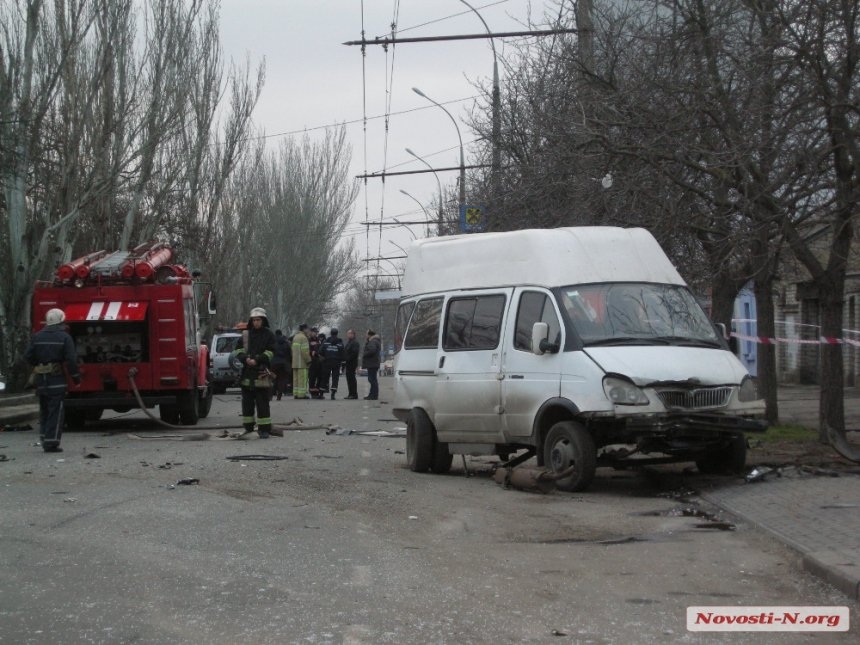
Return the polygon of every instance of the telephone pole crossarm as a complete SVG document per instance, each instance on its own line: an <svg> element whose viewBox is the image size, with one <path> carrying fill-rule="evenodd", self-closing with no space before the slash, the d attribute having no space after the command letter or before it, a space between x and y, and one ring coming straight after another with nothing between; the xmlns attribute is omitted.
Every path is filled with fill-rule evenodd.
<svg viewBox="0 0 860 645"><path fill-rule="evenodd" d="M344 42L343 44L349 46L384 45L409 43L480 39L495 38L507 38L531 36L545 36L569 33L577 33L578 29L553 29L549 30L535 30L476 34L468 34L445 36L411 37L403 38L386 38L366 39Z"/></svg>
<svg viewBox="0 0 860 645"><path fill-rule="evenodd" d="M370 178L384 178L388 176L419 174L433 172L456 171L461 171L461 166L454 166L452 167L445 167L439 168L389 172L385 171L373 173L356 175L355 178L363 179ZM476 164L472 165L465 165L464 169L486 168L492 166L489 164Z"/></svg>

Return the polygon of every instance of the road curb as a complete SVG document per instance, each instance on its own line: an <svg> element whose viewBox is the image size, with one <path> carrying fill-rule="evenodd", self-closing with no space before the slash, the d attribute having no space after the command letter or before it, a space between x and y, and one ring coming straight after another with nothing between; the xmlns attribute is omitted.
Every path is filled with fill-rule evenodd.
<svg viewBox="0 0 860 645"><path fill-rule="evenodd" d="M781 543L801 555L802 569L828 583L852 599L856 600L860 599L860 568L851 561L851 557L838 550L811 551L796 540L782 531L767 524L736 508L728 501L717 496L711 496L705 493L699 495L708 502L741 519L758 529L763 531L774 537Z"/></svg>
<svg viewBox="0 0 860 645"><path fill-rule="evenodd" d="M841 552L837 551L819 551L821 552L807 553L803 554L803 568L810 573L823 579L850 597L856 600L860 599L860 568Z"/></svg>

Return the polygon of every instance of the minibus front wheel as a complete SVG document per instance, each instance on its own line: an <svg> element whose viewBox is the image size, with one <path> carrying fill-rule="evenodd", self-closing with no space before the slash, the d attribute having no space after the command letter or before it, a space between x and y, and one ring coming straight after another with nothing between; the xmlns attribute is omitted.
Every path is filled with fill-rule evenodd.
<svg viewBox="0 0 860 645"><path fill-rule="evenodd" d="M552 473L565 475L556 480L556 488L569 492L582 491L589 486L594 477L596 469L596 448L592 437L584 427L575 421L562 421L553 425L548 432L543 445L544 464Z"/></svg>

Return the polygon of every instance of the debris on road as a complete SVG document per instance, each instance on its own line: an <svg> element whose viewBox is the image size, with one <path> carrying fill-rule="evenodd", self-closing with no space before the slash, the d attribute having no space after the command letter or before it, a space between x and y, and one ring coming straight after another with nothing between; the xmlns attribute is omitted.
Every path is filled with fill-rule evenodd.
<svg viewBox="0 0 860 645"><path fill-rule="evenodd" d="M340 436L353 435L357 435L383 437L406 437L406 428L395 428L392 430L357 430L335 426L330 426L326 432L327 435L336 435Z"/></svg>
<svg viewBox="0 0 860 645"><path fill-rule="evenodd" d="M101 455L94 453L90 452L92 453L88 453L83 457L86 459L99 459Z"/></svg>
<svg viewBox="0 0 860 645"><path fill-rule="evenodd" d="M507 489L513 488L529 492L539 492L545 494L555 489L555 481L572 473L573 467L559 473L551 473L543 468L519 466L515 468L498 468L493 475L494 480Z"/></svg>
<svg viewBox="0 0 860 645"><path fill-rule="evenodd" d="M130 433L126 434L128 438L142 440L164 439L180 441L202 441L211 439L213 435L203 432L199 433L170 434L148 435L141 435Z"/></svg>
<svg viewBox="0 0 860 645"><path fill-rule="evenodd" d="M745 481L748 483L760 482L764 481L766 477L774 473L779 477L781 474L779 470L765 466L757 466L750 471L745 477Z"/></svg>
<svg viewBox="0 0 860 645"><path fill-rule="evenodd" d="M227 460L234 461L257 461L280 460L287 460L289 456L277 455L249 454L251 455L235 455L226 457Z"/></svg>
<svg viewBox="0 0 860 645"><path fill-rule="evenodd" d="M0 425L0 432L7 432L26 431L33 430L32 426L28 424L27 424L17 426L13 425Z"/></svg>
<svg viewBox="0 0 860 645"><path fill-rule="evenodd" d="M176 482L176 485L192 485L199 484L199 478L186 477L181 479Z"/></svg>

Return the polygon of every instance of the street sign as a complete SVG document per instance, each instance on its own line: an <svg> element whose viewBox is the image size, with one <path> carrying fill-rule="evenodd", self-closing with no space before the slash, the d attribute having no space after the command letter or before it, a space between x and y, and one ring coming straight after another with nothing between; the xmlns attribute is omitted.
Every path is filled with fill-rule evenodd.
<svg viewBox="0 0 860 645"><path fill-rule="evenodd" d="M460 208L460 231L466 233L481 232L486 229L486 214L484 206L463 204Z"/></svg>

